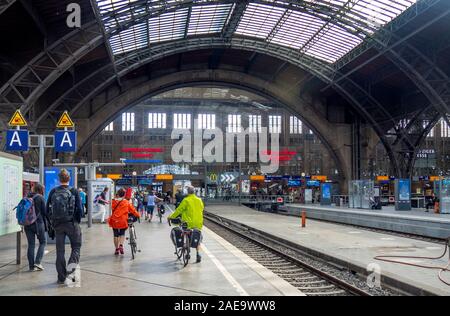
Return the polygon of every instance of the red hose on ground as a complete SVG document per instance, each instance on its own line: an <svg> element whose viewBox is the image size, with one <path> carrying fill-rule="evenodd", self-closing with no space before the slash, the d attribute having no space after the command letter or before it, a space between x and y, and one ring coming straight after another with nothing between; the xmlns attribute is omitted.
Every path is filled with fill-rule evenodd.
<svg viewBox="0 0 450 316"><path fill-rule="evenodd" d="M448 286L450 286L450 282L446 281L442 276L444 272L450 271L450 257L449 262L446 267L438 266L427 266L418 264L410 263L398 260L391 260L394 259L417 259L434 260L438 260L443 258L447 253L448 250L450 255L450 251L449 252L450 245L450 238L448 238L446 242L444 252L441 256L437 257L431 257L409 256L378 256L374 257L374 260L382 261L391 263L395 263L410 266L428 269L440 270L438 274L439 280Z"/></svg>

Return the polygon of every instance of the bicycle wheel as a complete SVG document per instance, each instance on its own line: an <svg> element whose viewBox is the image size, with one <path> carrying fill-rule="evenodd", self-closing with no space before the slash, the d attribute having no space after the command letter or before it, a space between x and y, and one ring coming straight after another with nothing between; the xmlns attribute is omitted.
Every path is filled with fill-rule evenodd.
<svg viewBox="0 0 450 316"><path fill-rule="evenodd" d="M188 263L190 258L190 239L188 235L186 234L184 237L183 254L183 260L184 266L187 266Z"/></svg>
<svg viewBox="0 0 450 316"><path fill-rule="evenodd" d="M134 227L131 227L130 230L130 246L132 255L132 259L135 259L135 255L137 251L137 247L135 238L135 234Z"/></svg>
<svg viewBox="0 0 450 316"><path fill-rule="evenodd" d="M159 216L160 223L162 223L162 214L159 210L158 212L158 216Z"/></svg>

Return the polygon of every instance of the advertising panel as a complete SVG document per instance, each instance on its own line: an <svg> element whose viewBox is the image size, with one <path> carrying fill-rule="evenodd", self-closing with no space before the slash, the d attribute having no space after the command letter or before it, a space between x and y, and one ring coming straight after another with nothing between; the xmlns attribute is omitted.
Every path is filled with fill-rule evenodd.
<svg viewBox="0 0 450 316"><path fill-rule="evenodd" d="M107 186L109 190L106 199L107 201L111 201L113 188L113 181L107 178L103 178L105 179L91 180L88 181L88 212L91 212L92 216L92 220L95 222L99 222L103 219L105 220L110 216L111 212L111 204L106 205L106 212L105 215L99 207L97 203L94 203L96 197L100 195Z"/></svg>
<svg viewBox="0 0 450 316"><path fill-rule="evenodd" d="M331 183L323 183L321 186L321 192L322 196L321 201L321 205L331 205L331 195L332 187Z"/></svg>
<svg viewBox="0 0 450 316"><path fill-rule="evenodd" d="M410 180L408 179L399 179L398 185L399 189L399 200L402 201L409 201L410 199Z"/></svg>
<svg viewBox="0 0 450 316"><path fill-rule="evenodd" d="M52 189L60 185L58 175L61 169L62 168L54 167L45 167L44 172L45 197L46 201L47 199L49 194ZM75 168L66 168L70 175L70 179L69 186L71 187L75 187L76 185L76 175Z"/></svg>

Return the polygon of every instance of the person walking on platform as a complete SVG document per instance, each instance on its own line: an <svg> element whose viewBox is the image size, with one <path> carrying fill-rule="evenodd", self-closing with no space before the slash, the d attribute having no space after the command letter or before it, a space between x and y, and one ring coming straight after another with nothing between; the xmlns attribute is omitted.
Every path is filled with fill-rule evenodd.
<svg viewBox="0 0 450 316"><path fill-rule="evenodd" d="M176 218L180 216L182 221L187 223L189 229L197 229L201 231L203 224L203 216L204 206L203 202L200 198L195 195L195 190L193 186L188 186L187 188L188 194L182 201L176 209L174 213L169 216L168 220ZM201 262L201 254L200 256L201 247L200 242L201 244L202 236L197 248L197 254L196 261L197 263Z"/></svg>
<svg viewBox="0 0 450 316"><path fill-rule="evenodd" d="M184 196L181 189L178 189L176 194L175 195L175 207L177 208L180 204L184 198Z"/></svg>
<svg viewBox="0 0 450 316"><path fill-rule="evenodd" d="M430 206L433 211L435 210L435 206L438 201L439 203L439 201L435 194L433 193L431 197L429 198L427 203L426 206L426 211L424 212L429 212L429 211Z"/></svg>
<svg viewBox="0 0 450 316"><path fill-rule="evenodd" d="M32 225L24 226L24 230L27 238L28 244L28 249L27 254L29 265L30 271L43 271L44 269L41 263L44 254L46 243L46 239L45 232L47 231L46 226L47 215L46 208L46 204L43 196L44 192L44 187L40 184L36 184L33 188L31 193L27 196L33 200L33 204L36 216L36 220ZM35 242L36 236L39 242L39 246L35 257Z"/></svg>
<svg viewBox="0 0 450 316"><path fill-rule="evenodd" d="M163 200L156 196L154 191L153 191L148 195L147 202L147 213L146 220L148 217L150 223L153 217L154 208L155 208L157 202L161 202Z"/></svg>
<svg viewBox="0 0 450 316"><path fill-rule="evenodd" d="M130 201L125 198L126 193L124 189L120 189L117 193L117 197L112 201L112 215L108 220L109 226L113 229L115 250L115 255L124 254L124 250L123 246L125 238L125 233L128 228L128 222L129 214L137 218L140 218L140 215Z"/></svg>
<svg viewBox="0 0 450 316"><path fill-rule="evenodd" d="M97 204L99 209L99 213L101 214L101 223L105 223L106 213L106 205L110 204L110 203L107 196L109 190L108 187L105 187L101 194L99 196L97 200Z"/></svg>
<svg viewBox="0 0 450 316"><path fill-rule="evenodd" d="M56 244L56 268L58 276L57 284L64 284L67 279L75 282L75 273L79 263L82 243L82 236L80 224L82 213L81 199L77 190L69 187L70 175L66 169L61 169L58 176L61 185L52 190L49 194L47 205L48 214L52 226L55 232ZM65 256L65 242L67 236L71 245L71 254L68 262L70 271L67 270Z"/></svg>
<svg viewBox="0 0 450 316"><path fill-rule="evenodd" d="M81 199L82 207L82 217L84 218L86 214L86 194L81 187L80 189L79 187L79 194Z"/></svg>

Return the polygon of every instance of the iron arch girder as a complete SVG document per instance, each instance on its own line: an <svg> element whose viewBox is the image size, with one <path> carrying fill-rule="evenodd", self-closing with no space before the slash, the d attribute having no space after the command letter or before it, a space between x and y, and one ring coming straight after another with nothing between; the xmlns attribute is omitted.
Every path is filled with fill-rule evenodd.
<svg viewBox="0 0 450 316"><path fill-rule="evenodd" d="M118 61L117 68L119 72L119 76L123 76L143 65L158 59L178 53L191 51L200 49L221 48L232 48L261 53L285 60L307 71L312 73L327 83L331 83L333 80L327 77L330 69L327 65L320 63L317 59L309 58L298 59L298 56L292 50L276 45L268 45L264 42L259 42L246 39L232 39L231 42L225 42L219 38L202 38L185 40L163 44L152 50L142 50L140 56L138 53ZM350 80L346 80L347 86L347 90L338 84L336 88L372 125L385 146L394 165L398 166L394 158L392 149L389 143L385 137L385 133L378 123L373 117L371 112L367 111L361 102L368 103L372 102L371 111L375 111L385 109L375 101L366 91ZM97 85L95 89L91 93L85 94L85 97L70 111L73 115L82 104L97 94L114 80L116 76L112 76L107 80L103 81L102 85ZM394 121L391 116L389 119L394 125ZM354 94L359 91L358 99ZM109 67L105 67L106 71L110 71ZM48 109L54 109L54 104ZM390 115L386 111L382 111L387 115ZM43 119L46 115L41 116Z"/></svg>
<svg viewBox="0 0 450 316"><path fill-rule="evenodd" d="M332 70L329 66L313 58L309 58L305 56L300 56L290 49L277 45L271 44L269 45L265 42L246 39L232 39L231 42L226 42L219 38L203 38L199 39L182 40L159 45L150 50L143 50L133 55L118 61L116 66L121 77L143 65L170 55L202 49L225 48L236 49L261 53L267 55L286 61L308 72L312 73L326 83L332 83L332 79L329 76ZM382 111L381 114L388 117L392 124L396 123L390 115L368 92L351 80L350 79L345 81L352 90L357 90L361 95L360 99L366 99L365 102L371 104L370 111ZM353 98L352 103L362 108L367 119L372 116L369 112L364 110L361 106L361 104L355 103L355 98ZM370 119L372 124L378 124L374 119Z"/></svg>
<svg viewBox="0 0 450 316"><path fill-rule="evenodd" d="M0 105L14 105L16 108L20 108L23 114L26 115L37 100L58 78L83 56L102 43L102 35L96 23L90 22L83 27L68 34L40 53L19 71L6 83L0 89ZM22 88L26 84L31 88L26 94Z"/></svg>
<svg viewBox="0 0 450 316"><path fill-rule="evenodd" d="M7 2L1 5L0 6L0 15L7 10L10 6L16 2L16 0L6 0L3 2Z"/></svg>
<svg viewBox="0 0 450 316"><path fill-rule="evenodd" d="M442 116L446 118L446 113L450 113L450 79L435 63L413 46L400 39L394 34L390 32L386 29L382 28L371 39L374 43L374 47L387 57L416 85L435 107L440 112ZM440 13L434 20L426 23L419 28L424 29L439 20L450 14L450 9ZM343 76L340 76L336 81L344 80L348 73ZM393 38L395 40L393 44L390 44ZM383 37L389 41L382 41Z"/></svg>
<svg viewBox="0 0 450 316"><path fill-rule="evenodd" d="M138 87L133 86L125 90L119 95L114 97L110 100L106 100L104 105L93 115L102 118L102 123L97 125L90 129L89 134L84 140L78 152L82 152L90 141L103 130L107 123L121 112L132 107L142 101L151 97L177 88L197 86L211 86L211 84L220 85L242 89L256 94L266 98L286 109L291 113L301 118L305 123L319 138L323 143L335 162L341 176L347 179L350 179L343 165L343 157L338 151L337 146L332 146L330 141L324 134L325 127L318 129L317 124L313 124L310 117L305 116L306 111L310 115L318 118L317 114L313 109L302 112L295 106L302 103L305 108L309 108L303 100L299 100L301 103L290 104L280 98L286 96L278 96L272 91L262 88L264 80L262 79L238 72L221 70L211 70L209 71L198 71L198 73L186 72L176 72L157 79L158 83L151 85L152 80L148 80L140 83ZM112 103L117 103L120 98L124 98L128 100L127 105L117 107L112 105ZM239 79L244 77L255 78L261 82L261 85L252 85L251 80ZM125 96L139 94L138 97L134 97L130 100ZM90 117L89 122L96 122L96 118ZM215 75L218 73L227 75ZM142 88L142 91L135 93ZM322 124L326 124L321 120Z"/></svg>
<svg viewBox="0 0 450 316"><path fill-rule="evenodd" d="M289 2L289 9L294 9L293 4L298 6L294 8L299 9L298 5L305 5L309 9L308 13L311 14L317 12L318 5L314 4L315 5L301 1L302 2L295 1ZM33 104L37 97L41 95L39 89L35 89L32 94L30 100L22 98L21 102L29 103ZM156 16L169 11L168 6L162 6L160 11L147 13L148 14L152 14ZM184 2L180 5L188 5L188 4L192 5L192 2ZM26 112L29 107L27 103L24 107L25 107L24 112ZM328 3L321 9L330 8ZM278 5L287 5L280 3L275 3ZM334 11L330 13L334 15L337 13ZM199 2L199 5L205 3L203 2ZM266 3L273 6L273 3ZM134 24L137 20L132 20ZM48 86L48 82L44 84ZM353 30L355 25L352 25ZM355 23L361 21L354 21ZM338 6L336 9L340 9ZM121 30L125 29L121 27ZM20 97L20 93L16 93L19 95ZM265 2L264 0L260 2ZM57 71L60 73L62 71ZM216 1L217 3L220 1ZM347 20L349 20L347 16ZM95 45L95 47L99 44ZM176 4L179 5L181 4ZM128 26L129 27L132 25Z"/></svg>
<svg viewBox="0 0 450 316"><path fill-rule="evenodd" d="M42 95L39 91L39 89L35 89L32 94L32 96L30 100L23 98L19 92L14 85L10 85L19 98L19 102L24 103L28 103L26 102L33 104L38 96ZM316 12L317 8L317 6L312 6L308 3L301 1L302 2L295 1L293 1L289 3L290 7L289 8L291 9L292 4L305 5L305 3L307 4L312 11L307 13L312 13ZM161 14L168 11L167 6L163 6L163 8L159 14ZM29 105L27 104L23 106L25 112L29 109ZM25 68L25 70L30 69L29 65L23 68ZM44 85L44 86L48 86L49 84L47 81ZM41 81L39 77L40 76L36 76L39 81ZM354 24L350 26L354 29ZM48 76L54 78L56 77L53 77L53 73L52 71L52 76ZM269 3L267 4L273 5L273 3ZM70 33L69 36L73 34L74 33ZM92 45L96 47L98 44L97 42L97 45ZM49 80L51 82L50 83L55 80ZM337 12L331 12L334 14ZM348 18L348 16L346 20L350 20ZM62 71L58 71L59 74ZM357 21L355 22L359 22L361 21ZM38 86L41 87L41 85Z"/></svg>

